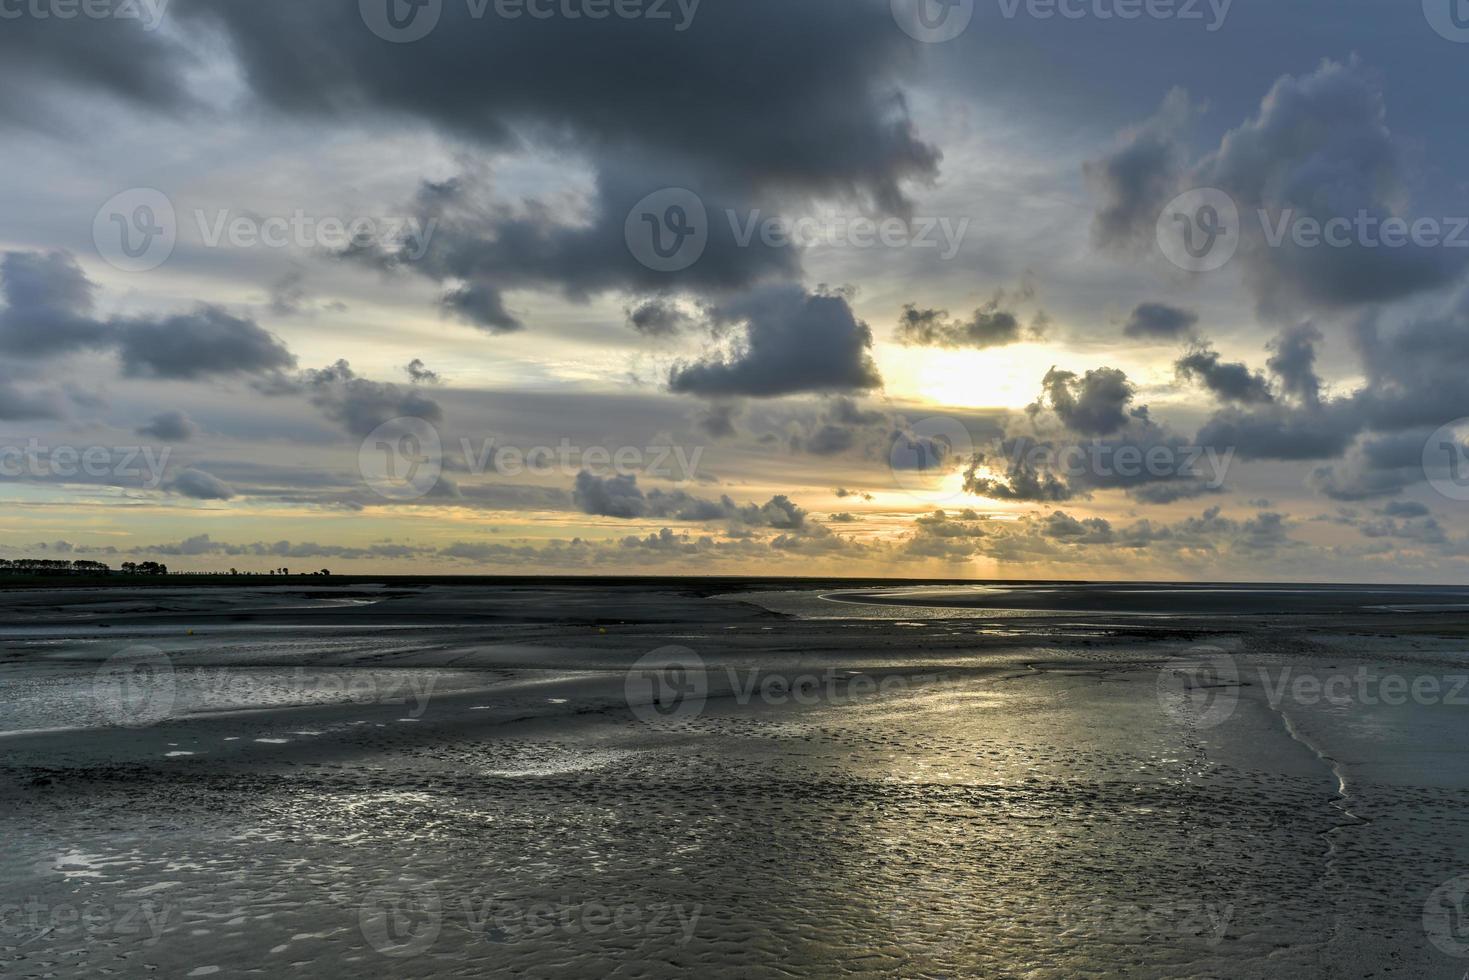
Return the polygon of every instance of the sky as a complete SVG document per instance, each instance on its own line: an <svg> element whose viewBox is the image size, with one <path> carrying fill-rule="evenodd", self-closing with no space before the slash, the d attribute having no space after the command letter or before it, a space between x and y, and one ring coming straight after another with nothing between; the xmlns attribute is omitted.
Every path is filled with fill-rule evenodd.
<svg viewBox="0 0 1469 980"><path fill-rule="evenodd" d="M1469 572L1469 192L1462 93L1469 72L1469 12L1459 0L252 0L0 0L0 555L165 563L175 570L484 574L788 575L1038 579L1457 582Z"/></svg>

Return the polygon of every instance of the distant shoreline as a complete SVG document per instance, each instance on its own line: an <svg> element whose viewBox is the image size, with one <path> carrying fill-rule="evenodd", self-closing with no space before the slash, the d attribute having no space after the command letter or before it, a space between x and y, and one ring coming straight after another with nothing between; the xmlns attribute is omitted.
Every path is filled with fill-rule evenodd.
<svg viewBox="0 0 1469 980"><path fill-rule="evenodd" d="M22 573L0 574L0 591L41 589L80 590L116 588L211 588L281 586L331 588L377 586L385 587L464 586L595 586L613 588L672 588L704 594L772 589L811 588L857 589L895 587L1030 587L1167 588L1181 591L1228 588L1315 590L1332 591L1358 589L1413 590L1449 590L1469 588L1469 583L1292 582L1288 581L1195 581L901 578L817 576L639 576L500 574L431 575L317 574L285 575L238 575L203 573L174 573L167 575L133 575L116 572L108 575Z"/></svg>

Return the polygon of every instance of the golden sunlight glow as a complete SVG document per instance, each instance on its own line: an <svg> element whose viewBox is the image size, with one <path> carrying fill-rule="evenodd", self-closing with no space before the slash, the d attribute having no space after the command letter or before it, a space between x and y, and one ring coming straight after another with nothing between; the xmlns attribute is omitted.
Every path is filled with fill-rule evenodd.
<svg viewBox="0 0 1469 980"><path fill-rule="evenodd" d="M988 350L958 350L882 345L878 355L888 394L898 400L970 409L993 408L1021 409L1036 400L1045 373L1057 363L1058 352L1042 345L1022 344Z"/></svg>

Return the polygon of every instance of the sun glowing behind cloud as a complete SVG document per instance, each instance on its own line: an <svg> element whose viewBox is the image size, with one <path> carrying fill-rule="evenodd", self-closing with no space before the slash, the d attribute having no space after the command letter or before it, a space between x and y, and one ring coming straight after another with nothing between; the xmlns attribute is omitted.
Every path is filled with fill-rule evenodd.
<svg viewBox="0 0 1469 980"><path fill-rule="evenodd" d="M1021 344L986 350L935 349L883 345L879 356L888 394L896 399L933 405L975 409L988 408L1022 409L1036 399L1040 380L1057 361L1057 352L1040 344Z"/></svg>

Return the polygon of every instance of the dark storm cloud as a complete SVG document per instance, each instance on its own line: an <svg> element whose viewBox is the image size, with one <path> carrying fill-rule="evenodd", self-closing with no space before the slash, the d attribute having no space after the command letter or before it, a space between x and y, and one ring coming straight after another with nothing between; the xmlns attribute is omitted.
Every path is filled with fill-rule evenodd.
<svg viewBox="0 0 1469 980"><path fill-rule="evenodd" d="M279 112L308 119L424 122L490 150L514 151L536 144L592 161L595 188L576 214L540 201L507 202L496 197L484 172L425 185L414 210L426 234L400 249L356 248L346 256L382 268L422 275L441 285L444 312L495 334L524 326L504 298L513 289L552 289L577 302L605 292L664 293L672 289L718 302L759 283L798 278L801 252L756 239L741 243L727 215L751 215L776 201L794 208L833 199L879 213L907 214L906 184L936 177L939 152L916 136L899 83L912 64L912 49L882 0L810 0L794 5L778 0L707 0L684 30L650 19L471 17L471 5L444 3L438 28L414 44L385 44L365 26L357 3L233 2L222 0L177 0L183 24L215 27L239 60L249 90ZM656 271L639 263L626 245L625 223L639 201L666 188L690 188L706 211L708 242L697 261L675 273ZM672 322L650 310L634 321L642 329L666 330Z"/></svg>
<svg viewBox="0 0 1469 980"><path fill-rule="evenodd" d="M0 313L0 350L14 357L36 358L107 345L112 341L107 325L92 316L94 286L71 255L60 252L6 252L0 263L0 289L6 298L6 306Z"/></svg>
<svg viewBox="0 0 1469 980"><path fill-rule="evenodd" d="M233 316L218 307L201 304L193 313L168 316L114 317L103 322L92 315L94 287L71 256L64 253L9 252L0 263L0 289L6 297L6 308L0 312L0 348L11 355L33 357L55 356L90 348L115 348L126 375L190 380L213 375L263 374L293 366L296 360L278 339L252 321Z"/></svg>
<svg viewBox="0 0 1469 980"><path fill-rule="evenodd" d="M1087 371L1084 376L1052 368L1042 381L1043 392L1039 404L1049 407L1072 432L1087 436L1107 436L1124 428L1133 414L1129 409L1136 389L1123 371L1104 367Z"/></svg>
<svg viewBox="0 0 1469 980"><path fill-rule="evenodd" d="M1469 402L1469 290L1463 291L1443 308L1395 324L1380 316L1365 317L1357 323L1354 338L1368 382L1354 398L1368 426L1378 430L1397 430L1421 426L1435 427L1464 416Z"/></svg>
<svg viewBox="0 0 1469 980"><path fill-rule="evenodd" d="M22 16L5 18L0 33L0 116L49 130L60 125L46 97L58 88L154 109L183 109L190 101L182 73L195 63L187 49L156 30L168 4L153 0L144 0L131 6L137 17L46 17Z"/></svg>
<svg viewBox="0 0 1469 980"><path fill-rule="evenodd" d="M911 47L894 25L887 3L876 0L739 0L706 0L685 30L648 18L524 18L471 17L471 5L445 2L438 28L414 44L386 44L365 27L358 4L349 0L304 4L290 0L177 0L175 7L186 21L202 19L220 27L256 96L281 111L308 117L379 119L388 114L424 120L488 146L514 148L526 137L568 140L599 155L620 154L630 147L684 163L688 171L727 175L731 183L869 198L890 211L904 207L903 179L933 176L938 152L915 137L896 79L911 61ZM758 70L751 70L751 53L759 52Z"/></svg>
<svg viewBox="0 0 1469 980"><path fill-rule="evenodd" d="M668 298L658 297L645 300L634 307L627 310L628 323L638 332L646 336L657 337L673 336L693 325L694 319Z"/></svg>
<svg viewBox="0 0 1469 980"><path fill-rule="evenodd" d="M828 292L809 293L797 285L764 287L709 310L712 319L720 325L743 328L734 352L674 368L669 381L673 391L710 397L774 397L803 393L854 392L879 388L882 382L870 353L873 339L870 327L856 318L845 296Z"/></svg>
<svg viewBox="0 0 1469 980"><path fill-rule="evenodd" d="M216 306L201 305L192 313L159 318L142 317L113 320L111 326L117 338L118 350L125 375L190 380L209 375L261 374L295 366L296 359L275 336L250 320L236 317Z"/></svg>
<svg viewBox="0 0 1469 980"><path fill-rule="evenodd" d="M1143 339L1184 339L1192 336L1199 319L1198 315L1192 311L1157 302L1147 302L1137 306L1130 315L1124 329L1125 336Z"/></svg>
<svg viewBox="0 0 1469 980"><path fill-rule="evenodd" d="M1217 186L1231 195L1245 215L1264 209L1274 218L1286 211L1324 221L1364 211L1380 220L1398 213L1391 204L1405 192L1406 165L1400 145L1387 126L1387 107L1380 80L1358 63L1327 63L1309 76L1281 78L1265 98L1257 115L1225 136L1218 149L1199 163L1192 176L1195 186ZM1358 244L1346 248L1285 246L1255 251L1248 272L1266 310L1290 309L1300 305L1335 307L1392 300L1445 284L1463 271L1466 262L1451 249L1410 247L1396 249Z"/></svg>
<svg viewBox="0 0 1469 980"><path fill-rule="evenodd" d="M600 477L583 470L577 477L572 494L574 505L585 514L623 519L668 519L702 523L725 521L743 526L784 530L800 530L806 527L806 512L784 495L777 495L764 504L739 505L727 495L716 501L695 497L681 490L667 491L656 489L644 493L633 474Z"/></svg>
<svg viewBox="0 0 1469 980"><path fill-rule="evenodd" d="M428 368L422 359L414 358L404 369L413 384L419 384L432 385L440 383L442 379L439 373Z"/></svg>
<svg viewBox="0 0 1469 980"><path fill-rule="evenodd" d="M1352 502L1394 496L1427 478L1424 467L1424 449L1433 430L1426 428L1363 438L1343 459L1317 468L1308 475L1308 485L1331 499Z"/></svg>
<svg viewBox="0 0 1469 980"><path fill-rule="evenodd" d="M1321 381L1316 372L1316 347L1323 339L1321 332L1311 323L1303 323L1285 329L1271 345L1272 355L1267 363L1271 371L1279 380L1283 392L1309 406L1320 402Z"/></svg>
<svg viewBox="0 0 1469 980"><path fill-rule="evenodd" d="M446 313L493 333L507 333L523 329L523 325L505 307L503 298L498 289L483 283L471 283L448 289L440 299L441 306Z"/></svg>
<svg viewBox="0 0 1469 980"><path fill-rule="evenodd" d="M409 208L426 240L387 250L375 246L346 250L343 258L388 271L421 275L444 286L440 306L448 314L494 334L520 330L524 325L505 304L505 290L538 288L556 291L579 303L604 292L649 293L673 288L721 296L768 279L791 279L799 271L800 253L796 249L775 247L756 238L742 245L724 214L747 210L743 193L704 189L702 197L708 241L696 262L676 274L659 271L640 263L628 246L626 225L629 216L648 195L673 185L698 182L666 160L632 163L610 159L601 161L588 215L564 215L537 201L514 206L497 198L489 176L476 170L443 182L425 182ZM646 325L659 325L655 310L644 315Z"/></svg>
<svg viewBox="0 0 1469 980"><path fill-rule="evenodd" d="M1095 241L1104 248L1132 248L1151 239L1158 214L1169 199L1176 194L1179 174L1188 159L1183 141L1185 128L1196 111L1183 89L1173 89L1156 115L1140 125L1124 132L1115 148L1108 154L1084 165L1084 172L1102 200L1095 216L1092 230Z"/></svg>
<svg viewBox="0 0 1469 980"><path fill-rule="evenodd" d="M186 442L198 434L198 427L184 412L173 410L155 415L148 423L136 430L139 435L167 442Z"/></svg>
<svg viewBox="0 0 1469 980"><path fill-rule="evenodd" d="M1353 337L1368 383L1350 395L1323 401L1315 363L1319 332L1308 323L1285 329L1271 345L1270 368L1295 403L1224 409L1203 426L1197 438L1202 446L1235 447L1243 459L1334 460L1352 450L1345 458L1312 471L1309 484L1327 496L1347 500L1393 495L1424 479L1421 457L1425 440L1433 430L1464 415L1469 398L1469 293L1462 293L1441 310L1391 323L1376 313L1357 320Z"/></svg>
<svg viewBox="0 0 1469 980"><path fill-rule="evenodd" d="M1340 455L1349 447L1361 429L1361 420L1349 402L1340 402L1325 406L1299 407L1276 404L1249 409L1229 408L1220 411L1200 429L1196 439L1201 446L1236 450L1242 459L1309 460L1331 459Z"/></svg>
<svg viewBox="0 0 1469 980"><path fill-rule="evenodd" d="M1404 211L1410 170L1402 146L1388 128L1386 101L1379 78L1355 61L1344 63L1325 62L1314 73L1277 80L1253 116L1226 134L1217 148L1190 164L1184 158L1180 133L1186 102L1174 91L1158 116L1127 134L1113 152L1086 166L1103 199L1093 225L1099 245L1111 249L1150 248L1163 203L1184 190L1208 187L1224 190L1238 207L1242 221L1240 261L1262 312L1277 317L1302 309L1338 309L1398 299L1446 285L1466 269L1465 250L1412 244L1399 248L1376 247L1353 232L1345 246L1302 247L1289 231L1299 219L1356 219L1359 213L1379 223L1389 217L1446 218ZM1286 232L1277 244L1269 240L1282 227Z"/></svg>
<svg viewBox="0 0 1469 980"><path fill-rule="evenodd" d="M1219 354L1205 345L1198 345L1177 361L1175 367L1180 377L1199 381L1221 401L1243 404L1267 403L1274 400L1264 375L1250 370L1248 366L1239 362L1223 362Z"/></svg>

